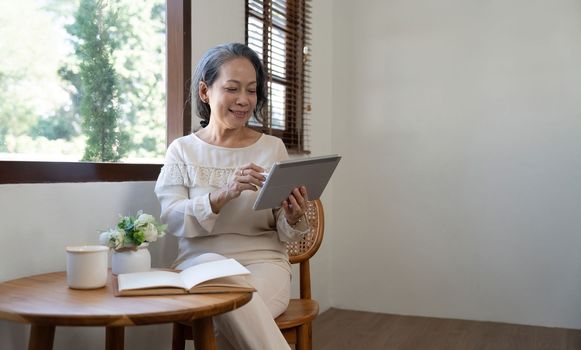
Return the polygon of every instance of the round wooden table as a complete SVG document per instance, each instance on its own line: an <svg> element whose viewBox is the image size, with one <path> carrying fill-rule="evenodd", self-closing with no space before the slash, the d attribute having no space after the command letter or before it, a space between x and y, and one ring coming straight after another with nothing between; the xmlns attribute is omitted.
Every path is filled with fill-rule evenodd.
<svg viewBox="0 0 581 350"><path fill-rule="evenodd" d="M0 284L0 319L31 324L29 350L44 349L52 349L56 326L106 326L106 349L123 349L124 326L145 325L179 322L187 322L192 324L195 337L195 346L197 350L216 349L212 320L212 316L233 310L247 303L252 297L252 292L238 293L204 294L128 297L114 297L112 285L113 278L110 273L106 287L92 290L76 290L68 288L66 280L66 272L54 272L7 281Z"/></svg>

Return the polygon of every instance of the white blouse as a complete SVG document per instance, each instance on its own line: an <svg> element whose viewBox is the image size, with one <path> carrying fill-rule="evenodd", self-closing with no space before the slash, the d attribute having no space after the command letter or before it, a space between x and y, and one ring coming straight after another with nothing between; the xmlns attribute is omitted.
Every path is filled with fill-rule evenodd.
<svg viewBox="0 0 581 350"><path fill-rule="evenodd" d="M307 224L293 228L287 222L282 209L253 211L252 207L258 192L245 191L237 198L230 201L216 214L212 212L209 197L209 193L225 186L236 168L252 162L269 171L274 162L289 158L286 149L282 141L278 138L264 134L252 145L240 148L227 148L208 144L193 134L173 140L168 148L165 161L155 187L155 192L161 204L161 221L167 224L169 232L179 237L179 252L174 267L185 263L201 254L212 252L237 259L244 265L263 261L285 262L289 270L288 259L283 242L300 239L308 230Z"/></svg>

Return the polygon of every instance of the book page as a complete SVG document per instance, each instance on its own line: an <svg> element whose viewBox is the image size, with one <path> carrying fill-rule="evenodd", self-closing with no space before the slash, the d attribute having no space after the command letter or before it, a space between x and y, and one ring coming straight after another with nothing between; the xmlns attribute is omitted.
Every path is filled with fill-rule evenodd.
<svg viewBox="0 0 581 350"><path fill-rule="evenodd" d="M214 293L237 292L253 292L257 290L246 280L245 276L239 275L241 276L230 276L213 279L199 284L188 291L191 293Z"/></svg>
<svg viewBox="0 0 581 350"><path fill-rule="evenodd" d="M152 288L163 287L172 287L186 289L180 276L178 273L169 271L149 271L145 272L139 272L135 273L119 274L117 278L118 280L118 288L120 292L127 290Z"/></svg>
<svg viewBox="0 0 581 350"><path fill-rule="evenodd" d="M186 289L190 289L203 282L222 277L240 275L250 274L250 271L248 270L237 261L234 259L226 259L222 260L212 261L192 266L179 273Z"/></svg>

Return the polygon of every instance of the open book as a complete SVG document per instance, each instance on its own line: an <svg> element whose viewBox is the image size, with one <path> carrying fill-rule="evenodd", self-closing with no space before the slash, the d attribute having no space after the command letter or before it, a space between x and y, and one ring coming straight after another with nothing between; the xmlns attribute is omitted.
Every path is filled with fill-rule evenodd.
<svg viewBox="0 0 581 350"><path fill-rule="evenodd" d="M197 293L251 292L256 290L246 280L243 275L247 275L251 273L235 259L224 259L198 264L177 272L164 270L119 274L117 278L116 296L163 295Z"/></svg>

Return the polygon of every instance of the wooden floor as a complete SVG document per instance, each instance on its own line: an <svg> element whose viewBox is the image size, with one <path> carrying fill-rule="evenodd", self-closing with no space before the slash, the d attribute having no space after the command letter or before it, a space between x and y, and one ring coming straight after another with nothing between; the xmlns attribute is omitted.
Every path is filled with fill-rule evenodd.
<svg viewBox="0 0 581 350"><path fill-rule="evenodd" d="M313 350L322 350L360 349L369 350L392 349L403 350L502 350L581 350L581 330L575 330L483 322L393 315L336 309L331 309L318 316L313 324Z"/></svg>

